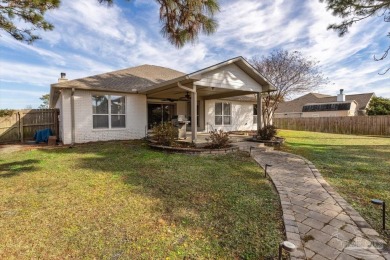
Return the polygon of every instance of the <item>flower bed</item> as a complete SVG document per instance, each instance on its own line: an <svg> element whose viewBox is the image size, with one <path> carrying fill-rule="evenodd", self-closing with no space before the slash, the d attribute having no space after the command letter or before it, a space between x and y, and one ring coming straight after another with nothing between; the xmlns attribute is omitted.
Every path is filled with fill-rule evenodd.
<svg viewBox="0 0 390 260"><path fill-rule="evenodd" d="M238 147L232 146L226 148L216 149L205 148L193 147L179 147L159 145L154 143L149 142L149 147L159 150L176 153L200 154L223 154L235 151L239 150L238 149Z"/></svg>

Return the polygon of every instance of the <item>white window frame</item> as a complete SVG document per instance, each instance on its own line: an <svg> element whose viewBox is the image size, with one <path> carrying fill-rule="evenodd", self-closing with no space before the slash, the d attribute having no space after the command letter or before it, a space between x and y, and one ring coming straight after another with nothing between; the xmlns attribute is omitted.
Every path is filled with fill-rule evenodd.
<svg viewBox="0 0 390 260"><path fill-rule="evenodd" d="M215 125L222 126L228 126L232 125L232 103L228 102L215 102L214 107L214 121ZM216 105L218 104L222 104L222 110L220 115L217 115L216 112ZM225 115L224 112L224 108L225 104L228 104L230 107L229 112L230 110L230 114L229 115ZM222 117L222 124L217 124L216 121L216 117L218 116ZM224 117L230 117L230 122L229 124L225 124L224 121Z"/></svg>
<svg viewBox="0 0 390 260"><path fill-rule="evenodd" d="M126 115L127 99L126 95L114 94L108 94L96 93L92 93L91 96L91 101L94 95L95 96L106 96L108 100L108 114L98 114L94 114L93 109L93 104L92 107L92 126L93 130L105 130L109 129L110 130L121 129L125 129L126 127L126 121L127 116ZM125 106L124 112L126 113L122 114L112 114L111 111L111 96L115 96L124 97L124 108ZM93 126L93 122L94 118L95 115L98 116L98 115L103 116L108 116L108 128L96 128ZM125 123L124 127L112 127L111 121L112 123L111 117L116 115L119 116L124 116L125 118Z"/></svg>
<svg viewBox="0 0 390 260"><path fill-rule="evenodd" d="M258 115L257 104L253 104L252 108L253 114L253 124L257 124L257 115L258 117L257 113ZM255 112L256 110L256 115L255 116ZM256 105L256 109L255 108Z"/></svg>

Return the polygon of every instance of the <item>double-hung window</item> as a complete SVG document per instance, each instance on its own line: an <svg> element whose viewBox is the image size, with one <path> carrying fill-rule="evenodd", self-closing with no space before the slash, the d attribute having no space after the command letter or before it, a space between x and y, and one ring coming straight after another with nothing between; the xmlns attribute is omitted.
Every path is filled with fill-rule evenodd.
<svg viewBox="0 0 390 260"><path fill-rule="evenodd" d="M225 103L221 102L219 103L215 103L215 125L231 125L231 103Z"/></svg>
<svg viewBox="0 0 390 260"><path fill-rule="evenodd" d="M110 128L108 129L115 128L126 128L125 100L125 96L105 95L92 95L93 120L93 128L95 129Z"/></svg>

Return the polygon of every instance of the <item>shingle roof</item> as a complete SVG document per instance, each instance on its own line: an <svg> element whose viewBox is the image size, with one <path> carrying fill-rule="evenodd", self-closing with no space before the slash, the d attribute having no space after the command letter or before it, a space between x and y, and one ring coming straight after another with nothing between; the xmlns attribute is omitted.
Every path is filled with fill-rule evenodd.
<svg viewBox="0 0 390 260"><path fill-rule="evenodd" d="M132 92L132 89L136 89L140 91L144 90L153 85L159 83L186 75L185 73L171 69L152 65L143 65L139 66L116 71L101 74L84 78L66 81L54 84L51 86L58 88L94 89L95 90L106 90L128 92Z"/></svg>
<svg viewBox="0 0 390 260"><path fill-rule="evenodd" d="M358 104L358 108L359 110L366 109L367 106L370 101L370 100L374 94L375 93L361 93L363 94L347 95L346 96L346 101L356 101ZM337 96L333 96L329 97L321 98L319 103L333 102L337 101Z"/></svg>
<svg viewBox="0 0 390 260"><path fill-rule="evenodd" d="M305 95L291 101L284 102L279 104L277 110L276 109L275 113L297 112L302 112L302 109L305 104L310 103L314 103L318 101L320 99L313 93L309 93Z"/></svg>
<svg viewBox="0 0 390 260"><path fill-rule="evenodd" d="M318 98L329 97L333 97L330 95L323 94L317 93L310 93L313 95Z"/></svg>
<svg viewBox="0 0 390 260"><path fill-rule="evenodd" d="M337 102L337 96L332 96L315 93L309 93L305 95L291 101L280 103L276 112L277 113L300 112L302 112L302 109L305 104L312 103L321 104L326 103ZM363 94L346 95L346 101L356 101L359 110L364 110L367 106L374 93L361 93Z"/></svg>

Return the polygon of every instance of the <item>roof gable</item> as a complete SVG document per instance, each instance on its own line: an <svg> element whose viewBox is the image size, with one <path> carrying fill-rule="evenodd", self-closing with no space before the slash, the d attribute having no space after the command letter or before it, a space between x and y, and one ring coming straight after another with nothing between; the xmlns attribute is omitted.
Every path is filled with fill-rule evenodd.
<svg viewBox="0 0 390 260"><path fill-rule="evenodd" d="M198 86L205 86L217 88L232 88L238 90L253 91L262 92L262 85L261 85L251 77L248 75L235 64L231 63L200 74L196 74L200 77L200 80L193 82Z"/></svg>
<svg viewBox="0 0 390 260"><path fill-rule="evenodd" d="M230 67L235 66L247 74L252 80L256 82L262 86L262 90L263 92L268 91L273 91L276 89L275 88L271 82L264 76L259 73L250 63L246 61L243 57L239 56L239 57L234 58L203 69L197 71L190 74L188 75L191 77L195 76L199 76L201 77L205 75L209 75L215 71L219 71L224 67Z"/></svg>

